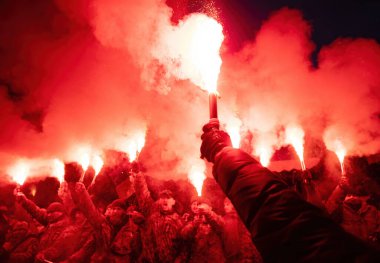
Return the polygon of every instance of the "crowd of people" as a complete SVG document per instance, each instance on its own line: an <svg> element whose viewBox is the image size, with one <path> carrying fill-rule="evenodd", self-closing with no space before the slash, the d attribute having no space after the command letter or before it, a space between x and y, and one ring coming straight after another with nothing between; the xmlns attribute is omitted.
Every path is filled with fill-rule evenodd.
<svg viewBox="0 0 380 263"><path fill-rule="evenodd" d="M125 174L121 176L121 170L112 171L113 182L124 186L124 196L117 195L120 189L106 198L101 197L98 189L106 186L100 181L93 181L93 176L86 176L81 166L74 162L65 164L65 181L53 187L56 195L47 202L36 202L31 194L15 189L13 194L15 202L14 209L4 205L0 206L0 262L7 262L246 262L378 262L376 247L380 246L380 205L377 199L367 191L369 181L361 185L362 189L353 183L354 173L350 171L335 182L329 194L324 196L319 189L324 186L314 170L273 173L263 167L245 152L229 147L228 136L215 129L209 131L206 126L201 150L203 157L214 164L213 174L222 191L217 193L205 188L202 197L193 192L179 192L180 185L174 182L172 186L153 189L149 172L136 165L128 165L128 171L122 169Z"/></svg>
<svg viewBox="0 0 380 263"><path fill-rule="evenodd" d="M117 198L105 206L97 196L91 195L89 190L83 182L83 170L78 163L66 163L65 168L65 181L60 186L58 199L48 204L46 208L40 208L21 191L14 190L16 204L29 214L22 220L15 218L4 210L1 217L4 237L2 241L1 262L213 262L263 262L252 242L249 234L227 197L224 201L224 213L216 213L209 199L195 194L190 198L188 208L177 209L175 194L169 189L163 189L152 195L147 183L147 175L141 172L131 172L128 179L135 193L127 198Z"/></svg>

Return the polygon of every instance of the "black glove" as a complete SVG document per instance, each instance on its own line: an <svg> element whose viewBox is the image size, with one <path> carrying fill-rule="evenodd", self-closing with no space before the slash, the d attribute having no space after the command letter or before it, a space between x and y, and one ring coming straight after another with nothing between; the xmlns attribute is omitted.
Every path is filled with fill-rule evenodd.
<svg viewBox="0 0 380 263"><path fill-rule="evenodd" d="M219 121L216 119L211 119L207 124L203 126L203 133L201 137L202 141L201 148L200 147L201 154L201 158L206 158L210 162L214 162L214 159L217 153L225 147L232 146L231 140L229 135L225 132L219 130Z"/></svg>

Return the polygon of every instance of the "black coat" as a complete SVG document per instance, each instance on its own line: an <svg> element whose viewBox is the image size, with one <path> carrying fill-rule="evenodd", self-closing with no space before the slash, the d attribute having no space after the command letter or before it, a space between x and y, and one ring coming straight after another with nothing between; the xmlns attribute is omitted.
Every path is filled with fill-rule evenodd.
<svg viewBox="0 0 380 263"><path fill-rule="evenodd" d="M215 164L213 169L214 177L232 202L243 221L251 233L254 242L263 257L264 262L335 262L380 262L380 253L369 247L364 243L347 233L339 226L330 219L327 213L307 202L296 192L292 190L282 181L276 177L248 154L240 150L227 147L217 154L215 158Z"/></svg>

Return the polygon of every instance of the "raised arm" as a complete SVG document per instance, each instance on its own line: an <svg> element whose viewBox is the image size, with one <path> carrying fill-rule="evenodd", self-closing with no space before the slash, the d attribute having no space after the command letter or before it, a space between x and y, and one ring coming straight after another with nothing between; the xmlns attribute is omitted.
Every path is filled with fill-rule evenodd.
<svg viewBox="0 0 380 263"><path fill-rule="evenodd" d="M147 215L152 208L154 201L152 198L146 182L145 176L142 172L138 172L138 173L133 174L132 179L133 186L135 191L138 204L142 212L143 210L146 217Z"/></svg>
<svg viewBox="0 0 380 263"><path fill-rule="evenodd" d="M102 226L106 221L105 217L97 210L90 197L83 183L79 182L75 182L77 183L68 183L69 190L76 205L84 214L89 222L95 229L99 229L103 227Z"/></svg>
<svg viewBox="0 0 380 263"><path fill-rule="evenodd" d="M290 189L283 181L278 179L267 169L263 167L253 158L242 150L232 148L228 135L224 132L205 126L202 138L201 154L210 161L214 162L213 173L214 177L233 204L244 223L251 233L254 242L261 253L265 262L375 262L379 256L378 251L374 251L359 240L345 232L322 210L305 201L294 191Z"/></svg>
<svg viewBox="0 0 380 263"><path fill-rule="evenodd" d="M19 192L17 193L16 194L16 200L29 214L41 224L45 226L48 224L48 220L47 213L46 209L42 209L38 207L35 203L27 198L23 193Z"/></svg>

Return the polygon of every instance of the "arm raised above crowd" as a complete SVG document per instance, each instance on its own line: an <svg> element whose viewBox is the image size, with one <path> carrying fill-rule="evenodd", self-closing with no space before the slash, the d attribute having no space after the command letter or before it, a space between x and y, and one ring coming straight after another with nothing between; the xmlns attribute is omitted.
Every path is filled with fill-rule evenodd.
<svg viewBox="0 0 380 263"><path fill-rule="evenodd" d="M143 210L145 214L147 212L148 214L151 209L154 202L152 198L146 182L145 176L142 172L138 172L131 175L132 183L135 191L138 204L142 212Z"/></svg>
<svg viewBox="0 0 380 263"><path fill-rule="evenodd" d="M224 133L215 129L204 129L203 141L201 149L202 155L214 162L213 173L214 177L233 204L252 236L254 242L262 255L265 262L373 262L378 259L377 252L368 247L362 242L345 232L328 217L327 213L302 199L300 195L288 187L283 181L279 179L248 154L241 150L230 147Z"/></svg>
<svg viewBox="0 0 380 263"><path fill-rule="evenodd" d="M91 225L96 229L101 229L106 220L102 214L97 210L90 197L83 183L79 182L74 183L73 182L69 183L68 182L68 186L72 197L76 205L84 214L88 220Z"/></svg>

